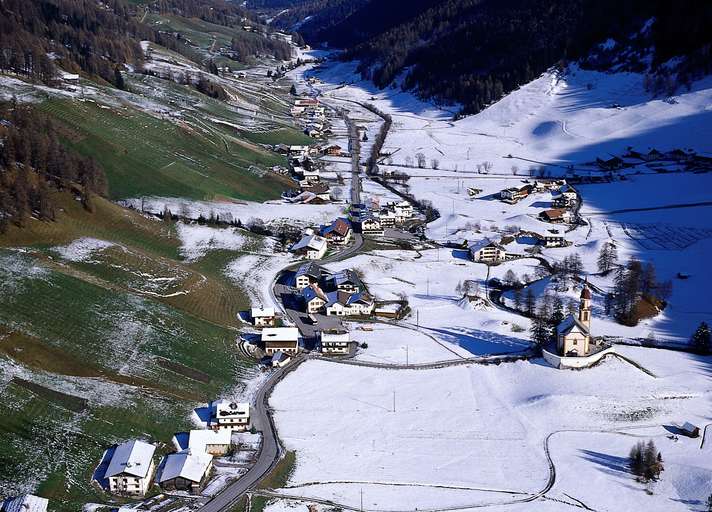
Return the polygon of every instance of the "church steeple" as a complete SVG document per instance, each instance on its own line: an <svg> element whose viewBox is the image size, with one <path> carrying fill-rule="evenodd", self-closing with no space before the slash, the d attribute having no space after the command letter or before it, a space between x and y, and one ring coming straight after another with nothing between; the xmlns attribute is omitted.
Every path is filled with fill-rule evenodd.
<svg viewBox="0 0 712 512"><path fill-rule="evenodd" d="M580 304L579 309L578 320L590 330L591 314L591 294L586 281L582 290L580 298Z"/></svg>

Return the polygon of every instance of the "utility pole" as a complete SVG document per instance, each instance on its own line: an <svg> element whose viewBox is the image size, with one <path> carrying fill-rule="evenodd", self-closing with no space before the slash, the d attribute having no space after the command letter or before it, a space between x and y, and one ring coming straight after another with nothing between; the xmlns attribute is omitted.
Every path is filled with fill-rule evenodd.
<svg viewBox="0 0 712 512"><path fill-rule="evenodd" d="M393 394L393 411L395 414L396 410L396 393L394 389Z"/></svg>
<svg viewBox="0 0 712 512"><path fill-rule="evenodd" d="M405 348L406 350L406 365L410 364L409 363L409 347L407 344Z"/></svg>
<svg viewBox="0 0 712 512"><path fill-rule="evenodd" d="M361 487L360 494L360 511L363 512L363 490Z"/></svg>
<svg viewBox="0 0 712 512"><path fill-rule="evenodd" d="M416 329L419 329L419 312L420 311L416 310Z"/></svg>

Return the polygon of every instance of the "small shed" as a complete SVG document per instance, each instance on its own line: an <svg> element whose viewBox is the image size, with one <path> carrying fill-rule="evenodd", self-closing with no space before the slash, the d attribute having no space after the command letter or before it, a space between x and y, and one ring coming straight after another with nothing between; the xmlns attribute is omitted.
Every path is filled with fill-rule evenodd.
<svg viewBox="0 0 712 512"><path fill-rule="evenodd" d="M689 437L694 438L699 437L700 433L700 428L696 426L689 422L685 422L680 428L683 434Z"/></svg>

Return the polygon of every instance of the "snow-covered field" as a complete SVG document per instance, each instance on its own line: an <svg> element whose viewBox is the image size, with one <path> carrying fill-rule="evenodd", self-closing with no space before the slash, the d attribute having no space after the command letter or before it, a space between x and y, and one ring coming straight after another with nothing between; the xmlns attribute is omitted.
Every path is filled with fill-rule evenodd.
<svg viewBox="0 0 712 512"><path fill-rule="evenodd" d="M133 199L121 201L123 205L137 209L143 207L143 211L156 214L161 213L166 209L195 220L201 215L206 218L212 216L219 216L221 220L230 222L240 220L243 224L247 224L254 219L259 219L267 223L287 223L302 225L317 224L329 222L342 213L344 209L344 204L332 203L321 205L292 204L282 200L262 203L255 202L195 201L179 198L173 198L151 197L153 198Z"/></svg>
<svg viewBox="0 0 712 512"><path fill-rule="evenodd" d="M288 449L297 449L297 466L286 493L327 499L357 507L363 487L365 508L384 510L410 510L506 503L537 494L547 484L549 472L544 450L545 439L553 432L568 431L554 434L548 443L556 470L556 483L547 497L566 500L568 495L581 500L596 510L631 510L645 499L649 510L688 510L685 500L701 500L712 478L712 459L699 453L699 441L681 437L676 443L665 438L675 424L687 419L702 424L709 421L704 412L710 407L707 390L712 360L679 355L677 363L689 365L684 380L675 374L652 377L626 363L610 359L597 368L578 372L555 371L540 360L491 366L459 366L436 370L395 371L352 367L324 362L307 362L277 387L271 398L280 435ZM637 438L654 439L668 464L658 491L651 497L625 470L609 471L613 465L620 465ZM646 357L653 368L667 364L664 353ZM628 349L634 355L647 349Z"/></svg>

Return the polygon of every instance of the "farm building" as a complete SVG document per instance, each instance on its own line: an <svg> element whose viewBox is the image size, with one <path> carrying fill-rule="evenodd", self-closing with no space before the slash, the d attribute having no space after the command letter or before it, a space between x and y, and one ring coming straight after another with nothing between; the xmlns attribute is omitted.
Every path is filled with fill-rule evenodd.
<svg viewBox="0 0 712 512"><path fill-rule="evenodd" d="M344 218L338 218L329 225L320 227L320 235L325 238L329 242L338 245L344 245L348 243L352 235L351 222Z"/></svg>
<svg viewBox="0 0 712 512"><path fill-rule="evenodd" d="M305 263L298 268L295 275L295 286L299 291L313 284L318 284L323 276L324 271L320 266L315 263Z"/></svg>
<svg viewBox="0 0 712 512"><path fill-rule="evenodd" d="M258 308L251 308L251 317L255 326L259 327L270 326L274 326L276 321L276 316L274 308L268 308L260 307Z"/></svg>
<svg viewBox="0 0 712 512"><path fill-rule="evenodd" d="M350 347L352 342L349 332L344 330L330 330L328 331L322 331L320 336L321 352L328 355L348 355L350 351Z"/></svg>
<svg viewBox="0 0 712 512"><path fill-rule="evenodd" d="M548 248L553 247L561 247L566 245L566 242L564 234L558 230L551 229L553 230L547 230L544 234L540 235L541 244Z"/></svg>
<svg viewBox="0 0 712 512"><path fill-rule="evenodd" d="M215 401L211 404L211 416L209 422L210 429L218 430L222 429L243 431L248 428L250 420L250 407L249 403L240 403L223 399Z"/></svg>
<svg viewBox="0 0 712 512"><path fill-rule="evenodd" d="M321 259L326 254L327 248L327 241L323 237L316 235L306 235L298 242L292 246L291 251L308 259Z"/></svg>
<svg viewBox="0 0 712 512"><path fill-rule="evenodd" d="M542 220L549 222L556 223L570 223L573 219L573 215L570 211L563 209L552 209L546 210L540 214Z"/></svg>
<svg viewBox="0 0 712 512"><path fill-rule="evenodd" d="M159 484L164 491L187 491L193 493L198 493L205 483L212 467L212 462L213 456L207 453L195 453L188 450L185 450L180 452L167 455L164 461L159 482Z"/></svg>
<svg viewBox="0 0 712 512"><path fill-rule="evenodd" d="M217 430L202 429L198 430L191 430L189 434L188 448L191 453L202 454L206 453L215 456L225 455L229 451L231 444L232 429L223 429Z"/></svg>
<svg viewBox="0 0 712 512"><path fill-rule="evenodd" d="M506 250L502 245L487 238L484 239L469 245L468 249L471 257L475 262L492 263L499 263L505 261L506 257Z"/></svg>
<svg viewBox="0 0 712 512"><path fill-rule="evenodd" d="M295 355L299 349L299 330L295 327L282 327L278 328L264 328L261 335L261 340L264 344L264 348L266 355L271 356L277 352L281 351L287 354Z"/></svg>
<svg viewBox="0 0 712 512"><path fill-rule="evenodd" d="M379 219L372 216L367 216L367 217L360 219L360 227L362 235L367 235L382 236L384 232L383 228Z"/></svg>
<svg viewBox="0 0 712 512"><path fill-rule="evenodd" d="M694 438L699 437L700 433L700 427L696 426L689 422L685 422L680 428L680 429L684 435Z"/></svg>
<svg viewBox="0 0 712 512"><path fill-rule="evenodd" d="M305 306L305 311L310 314L318 313L324 306L328 300L323 291L315 283L302 290L302 296Z"/></svg>
<svg viewBox="0 0 712 512"><path fill-rule="evenodd" d="M138 440L131 440L118 445L115 449L105 473L105 477L109 483L109 491L114 494L125 495L143 496L149 488L155 467L153 457L156 447L151 444Z"/></svg>

